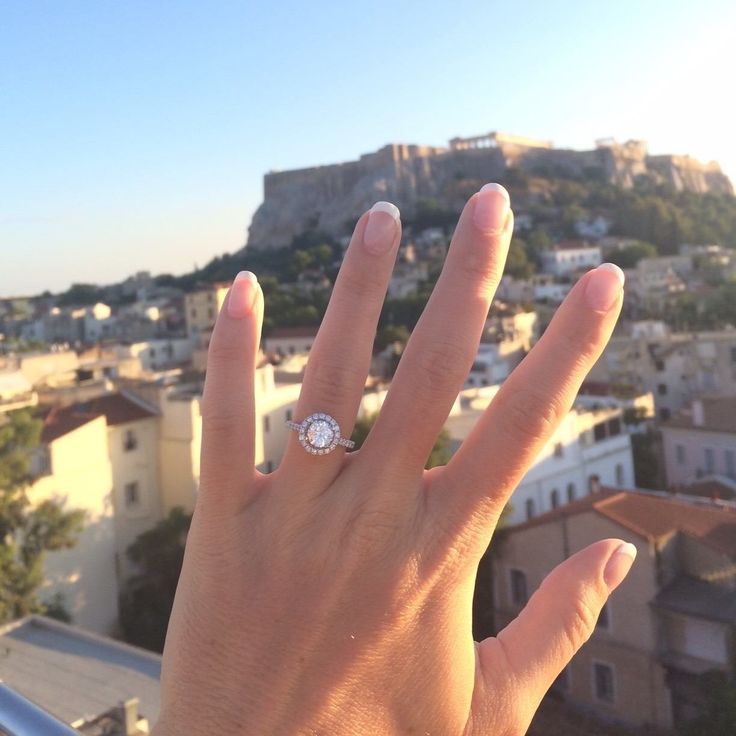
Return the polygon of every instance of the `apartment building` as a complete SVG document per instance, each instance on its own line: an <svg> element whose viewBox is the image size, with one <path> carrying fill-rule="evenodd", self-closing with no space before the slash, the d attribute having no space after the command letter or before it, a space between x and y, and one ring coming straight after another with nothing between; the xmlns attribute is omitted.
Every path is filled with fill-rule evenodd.
<svg viewBox="0 0 736 736"><path fill-rule="evenodd" d="M736 395L719 397L703 397L693 400L688 408L682 409L661 426L667 483L672 488L681 488L705 478L721 478L736 482Z"/></svg>
<svg viewBox="0 0 736 736"><path fill-rule="evenodd" d="M733 674L732 648L736 643L736 508L721 508L703 501L643 492L606 490L587 496L509 529L494 561L494 605L498 629L513 619L552 568L574 553L597 540L614 536L633 542L639 553L630 574L605 605L593 634L555 683L554 689L569 703L594 712L600 717L636 726L651 725L668 730L696 716L705 701L697 676L714 669Z"/></svg>
<svg viewBox="0 0 736 736"><path fill-rule="evenodd" d="M185 295L184 306L187 334L191 336L204 332L210 331L213 327L231 284L227 282L217 282L202 286L196 290Z"/></svg>
<svg viewBox="0 0 736 736"><path fill-rule="evenodd" d="M541 252L541 258L543 271L558 277L568 276L581 271L586 271L601 264L601 251L599 246L585 241L572 240L558 243L555 247Z"/></svg>
<svg viewBox="0 0 736 736"><path fill-rule="evenodd" d="M317 334L317 327L311 326L287 327L273 329L262 341L262 349L268 356L283 357L300 353L308 353L311 349Z"/></svg>
<svg viewBox="0 0 736 736"><path fill-rule="evenodd" d="M511 510L509 519L510 523L519 523L596 491L603 484L626 488L634 487L634 472L630 438L623 420L624 409L618 405L599 402L587 406L583 403L577 404L568 414L557 431L540 453L532 466L517 486L510 501ZM461 395L461 411L450 416L445 426L451 437L451 450L455 451L472 430L499 387L494 387L482 395L474 395L472 391L464 391Z"/></svg>
<svg viewBox="0 0 736 736"><path fill-rule="evenodd" d="M637 390L653 394L659 420L665 421L700 395L705 394L736 395L736 329L679 333L672 332L662 322L639 322L633 324L625 334L614 335L601 357L589 374L591 380L631 386Z"/></svg>

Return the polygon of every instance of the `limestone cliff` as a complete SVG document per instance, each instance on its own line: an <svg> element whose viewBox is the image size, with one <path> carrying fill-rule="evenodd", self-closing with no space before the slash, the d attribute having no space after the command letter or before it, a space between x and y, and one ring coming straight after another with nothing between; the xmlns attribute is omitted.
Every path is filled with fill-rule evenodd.
<svg viewBox="0 0 736 736"><path fill-rule="evenodd" d="M598 176L621 187L631 187L638 176L648 176L658 182L668 183L676 189L706 192L733 193L731 182L714 162L704 164L685 156L649 156L644 142L633 141L622 144L601 140L595 149L583 151L553 148L551 143L491 132L485 136L452 139L448 148L392 144L350 162L304 169L269 173L264 176L264 200L254 215L249 231L248 247L275 247L289 244L294 236L310 229L318 229L336 236L345 235L359 215L379 199L393 201L409 219L421 199L434 198L450 208L461 208L465 193L456 185L460 181L503 181L509 169L551 175Z"/></svg>

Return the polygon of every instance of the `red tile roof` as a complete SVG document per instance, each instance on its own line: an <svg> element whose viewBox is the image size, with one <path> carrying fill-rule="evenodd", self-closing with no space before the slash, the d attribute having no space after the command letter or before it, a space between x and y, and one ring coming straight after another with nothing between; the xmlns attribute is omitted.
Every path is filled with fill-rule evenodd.
<svg viewBox="0 0 736 736"><path fill-rule="evenodd" d="M511 528L511 532L541 525L589 511L594 511L634 533L652 541L658 540L679 532L698 539L724 554L736 557L736 511L716 506L695 504L681 499L641 492L621 491L605 488L602 492L589 495Z"/></svg>
<svg viewBox="0 0 736 736"><path fill-rule="evenodd" d="M123 393L112 393L103 395L84 402L80 402L64 407L54 407L45 418L41 438L43 442L51 442L100 416L106 416L107 426L115 426L126 423L156 416L157 412L153 408L149 408Z"/></svg>

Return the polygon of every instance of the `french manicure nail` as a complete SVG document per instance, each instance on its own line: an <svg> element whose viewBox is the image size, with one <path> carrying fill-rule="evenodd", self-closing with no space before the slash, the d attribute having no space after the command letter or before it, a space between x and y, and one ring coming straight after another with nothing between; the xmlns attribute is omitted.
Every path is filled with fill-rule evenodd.
<svg viewBox="0 0 736 736"><path fill-rule="evenodd" d="M506 189L499 184L490 183L483 186L476 197L473 214L473 221L480 230L488 233L501 231L507 218L510 207L510 198Z"/></svg>
<svg viewBox="0 0 736 736"><path fill-rule="evenodd" d="M389 251L394 243L400 218L399 209L391 202L379 201L370 209L367 223L364 230L363 239L367 250L374 255L381 255Z"/></svg>
<svg viewBox="0 0 736 736"><path fill-rule="evenodd" d="M604 572L604 579L610 593L624 580L630 570L637 555L637 549L632 543L624 542L612 554L607 563Z"/></svg>
<svg viewBox="0 0 736 736"><path fill-rule="evenodd" d="M615 303L619 297L624 284L625 277L623 272L617 265L610 263L604 263L591 272L585 288L585 298L589 306L596 311L608 311Z"/></svg>
<svg viewBox="0 0 736 736"><path fill-rule="evenodd" d="M255 302L258 286L257 278L254 273L247 271L242 271L237 274L229 292L227 304L227 310L230 317L237 319L241 319L248 315L252 310Z"/></svg>

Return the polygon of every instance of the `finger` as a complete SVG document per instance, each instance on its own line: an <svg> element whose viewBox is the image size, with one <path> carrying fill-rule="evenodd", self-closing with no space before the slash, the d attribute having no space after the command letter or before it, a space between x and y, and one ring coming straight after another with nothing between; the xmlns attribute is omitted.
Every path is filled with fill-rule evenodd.
<svg viewBox="0 0 736 736"><path fill-rule="evenodd" d="M475 358L492 297L503 269L513 226L508 194L501 185L491 184L484 187L469 200L459 220L443 270L430 299L409 341L376 424L361 452L360 462L372 465L378 462L414 472L422 468L441 429Z"/></svg>
<svg viewBox="0 0 736 736"><path fill-rule="evenodd" d="M237 503L243 501L249 480L254 477L255 417L254 376L263 314L263 296L255 275L249 272L241 272L236 277L225 299L217 319L208 350L206 378L202 402L202 448L200 477L202 497L226 502L231 500Z"/></svg>
<svg viewBox="0 0 736 736"><path fill-rule="evenodd" d="M501 673L504 679L513 682L516 689L526 694L530 701L526 703L530 717L549 688L574 655L592 634L601 610L611 593L626 577L636 557L636 546L616 539L608 539L596 543L575 554L556 567L545 579L518 616L495 637L487 639L478 646L479 665L489 679Z"/></svg>
<svg viewBox="0 0 736 736"><path fill-rule="evenodd" d="M311 350L294 419L299 423L314 412L327 413L336 419L344 437L349 439L362 398L369 369L377 324L401 237L399 209L387 202L377 202L358 222L335 283L326 313ZM301 446L296 433L292 433L279 473L288 473L315 487L335 474L343 462L344 449L340 447L325 455L309 455Z"/></svg>
<svg viewBox="0 0 736 736"><path fill-rule="evenodd" d="M611 264L605 264L583 276L568 295L540 340L502 386L490 405L433 486L430 504L438 507L436 512L445 516L453 511L466 523L478 522L483 536L481 545L485 550L490 534L488 525L494 523L511 493L568 412L587 373L600 356L614 328L623 300L623 272Z"/></svg>

